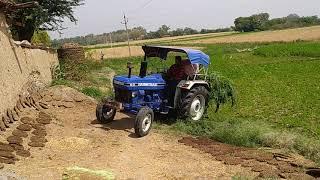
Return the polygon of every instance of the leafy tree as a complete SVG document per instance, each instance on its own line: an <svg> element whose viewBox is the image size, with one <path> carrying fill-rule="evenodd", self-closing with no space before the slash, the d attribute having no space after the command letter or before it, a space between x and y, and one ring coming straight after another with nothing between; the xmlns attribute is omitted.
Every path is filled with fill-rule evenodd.
<svg viewBox="0 0 320 180"><path fill-rule="evenodd" d="M135 40L141 39L145 37L147 33L146 29L140 26L138 27L134 27L136 28L131 29L130 33L130 37Z"/></svg>
<svg viewBox="0 0 320 180"><path fill-rule="evenodd" d="M259 14L256 14L249 17L240 17L236 19L235 20L234 25L235 23L235 29L236 31L245 32L256 31L265 30L265 24L268 22L269 18L269 14L267 13L263 13Z"/></svg>
<svg viewBox="0 0 320 180"><path fill-rule="evenodd" d="M177 29L172 31L171 34L173 36L180 36L184 35L184 29L180 28Z"/></svg>
<svg viewBox="0 0 320 180"><path fill-rule="evenodd" d="M61 25L65 19L69 19L72 23L77 21L73 14L74 14L73 8L82 5L82 0L38 0L39 6L32 8L25 9L21 9L16 11L11 14L9 18L11 18L14 23L11 27L14 37L18 40L26 40L30 41L35 31L39 30L59 31L65 28ZM15 0L16 3L23 3L33 1L31 0Z"/></svg>
<svg viewBox="0 0 320 180"><path fill-rule="evenodd" d="M184 35L187 35L198 34L198 31L194 29L187 27L185 27L184 30Z"/></svg>
<svg viewBox="0 0 320 180"><path fill-rule="evenodd" d="M43 31L39 30L40 31L36 31L33 36L31 41L33 44L40 45L50 46L51 44L51 40L49 35L47 31Z"/></svg>
<svg viewBox="0 0 320 180"><path fill-rule="evenodd" d="M151 39L160 38L161 36L159 32L160 31L156 31L154 32L150 31L147 35L146 37L147 39Z"/></svg>
<svg viewBox="0 0 320 180"><path fill-rule="evenodd" d="M251 22L250 18L246 17L240 17L236 19L235 20L234 22L235 26L235 30L241 32L248 32L253 31L252 23Z"/></svg>
<svg viewBox="0 0 320 180"><path fill-rule="evenodd" d="M289 14L286 18L289 20L296 20L300 18L300 16L296 14Z"/></svg>
<svg viewBox="0 0 320 180"><path fill-rule="evenodd" d="M249 17L240 17L236 19L235 20L234 25L235 23L235 30L241 32L259 31L268 30L284 29L289 28L293 28L311 26L320 24L320 20L317 16L313 16L301 17L299 15L295 14L291 14L286 17L281 18L277 18L269 20L269 14L267 13L263 13L259 14L253 15Z"/></svg>
<svg viewBox="0 0 320 180"><path fill-rule="evenodd" d="M169 33L170 27L166 25L163 25L159 28L158 32L160 36L161 37L165 37L163 36L169 35Z"/></svg>
<svg viewBox="0 0 320 180"><path fill-rule="evenodd" d="M253 30L255 31L259 31L264 30L266 29L265 25L268 21L270 16L268 13L262 13L260 14L252 15L250 18Z"/></svg>

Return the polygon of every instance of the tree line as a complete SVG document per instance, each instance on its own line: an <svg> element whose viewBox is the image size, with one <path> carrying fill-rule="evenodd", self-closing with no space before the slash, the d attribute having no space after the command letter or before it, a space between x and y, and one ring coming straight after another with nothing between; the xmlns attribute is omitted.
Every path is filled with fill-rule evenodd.
<svg viewBox="0 0 320 180"><path fill-rule="evenodd" d="M188 27L183 28L179 28L172 30L168 25L163 25L157 29L159 30L153 31L147 31L143 26L135 27L129 30L129 34L130 40L138 40L151 39L167 37L180 36L185 35L200 34L232 31L232 28L207 29L203 29L199 31ZM58 47L65 43L70 42L78 43L78 44L86 46L86 45L90 45L103 44L113 42L122 42L127 41L127 35L125 30L119 30L111 32L97 35L91 34L84 36L78 36L70 38L58 39L53 40L52 43L53 46Z"/></svg>
<svg viewBox="0 0 320 180"><path fill-rule="evenodd" d="M183 28L179 28L172 30L168 25L163 25L155 31L150 31L148 32L145 28L140 26L129 29L129 35L131 40L155 39L156 38L169 37L186 35L225 32L235 31L242 32L264 31L267 30L278 30L282 29L303 27L316 25L320 25L320 20L317 16L313 16L301 17L296 14L291 14L285 17L279 18L270 19L270 15L267 13L261 13L246 17L240 17L236 18L234 22L234 26L229 27L225 28L213 29L203 29L199 31L195 29L188 27ZM113 42L123 42L127 40L126 31L124 30L118 30L109 33L105 33L97 35L91 34L84 36L79 36L71 38L57 39L52 41L53 46L57 47L67 42L74 42L84 46L89 45L103 44Z"/></svg>
<svg viewBox="0 0 320 180"><path fill-rule="evenodd" d="M244 32L262 31L269 30L278 30L290 28L296 28L309 26L320 25L320 20L317 16L313 16L301 17L299 15L295 14L291 14L286 17L270 19L270 15L267 13L261 13L259 14L255 14L251 16L247 17L240 17L235 19L234 24L235 25L233 28L235 31Z"/></svg>

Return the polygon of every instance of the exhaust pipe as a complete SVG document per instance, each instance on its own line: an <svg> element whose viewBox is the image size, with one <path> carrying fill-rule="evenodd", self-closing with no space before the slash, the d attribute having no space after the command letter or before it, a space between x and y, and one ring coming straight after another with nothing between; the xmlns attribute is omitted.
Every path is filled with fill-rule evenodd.
<svg viewBox="0 0 320 180"><path fill-rule="evenodd" d="M131 78L133 66L132 62L128 62L127 65L128 70L129 68L128 77L129 78Z"/></svg>

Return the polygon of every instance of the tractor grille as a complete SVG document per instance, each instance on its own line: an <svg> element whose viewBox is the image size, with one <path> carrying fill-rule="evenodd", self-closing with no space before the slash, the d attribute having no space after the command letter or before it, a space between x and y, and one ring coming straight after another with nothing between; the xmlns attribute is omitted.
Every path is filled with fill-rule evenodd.
<svg viewBox="0 0 320 180"><path fill-rule="evenodd" d="M131 101L132 95L131 91L127 90L124 90L119 88L115 88L115 97L116 101L123 103L130 103Z"/></svg>

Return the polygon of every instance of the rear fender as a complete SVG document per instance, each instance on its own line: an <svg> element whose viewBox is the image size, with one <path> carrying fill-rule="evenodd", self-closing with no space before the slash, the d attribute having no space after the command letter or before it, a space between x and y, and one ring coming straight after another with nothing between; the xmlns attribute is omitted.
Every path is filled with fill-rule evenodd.
<svg viewBox="0 0 320 180"><path fill-rule="evenodd" d="M175 95L174 100L174 108L176 109L178 106L181 98L182 92L183 91L187 90L187 91L192 89L193 87L198 86L202 86L206 87L210 92L210 87L208 83L206 81L202 80L195 80L191 81L187 80L182 80L177 86Z"/></svg>
<svg viewBox="0 0 320 180"><path fill-rule="evenodd" d="M190 81L185 80L181 81L178 85L177 88L188 90L191 90L193 87L198 86L200 85L205 87L209 90L210 88L209 83L204 80L194 80Z"/></svg>

